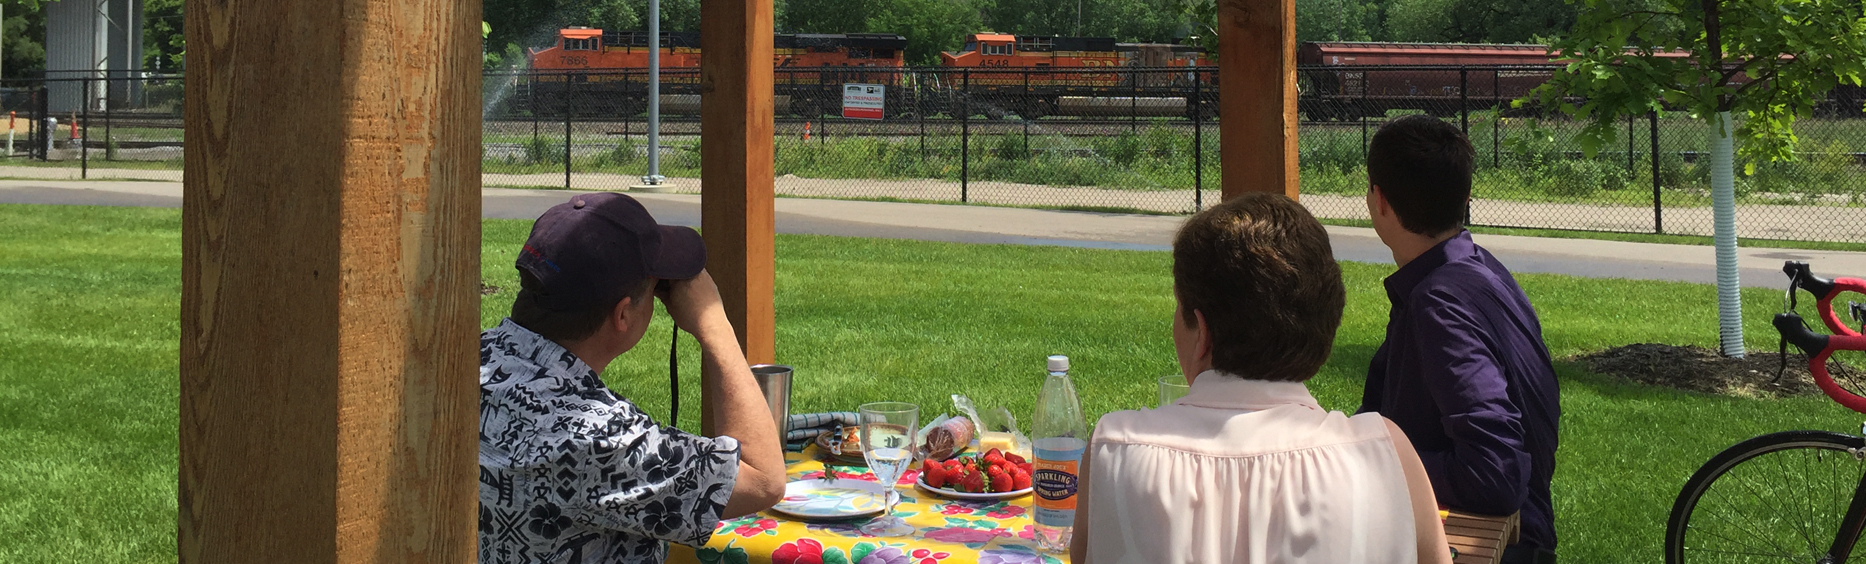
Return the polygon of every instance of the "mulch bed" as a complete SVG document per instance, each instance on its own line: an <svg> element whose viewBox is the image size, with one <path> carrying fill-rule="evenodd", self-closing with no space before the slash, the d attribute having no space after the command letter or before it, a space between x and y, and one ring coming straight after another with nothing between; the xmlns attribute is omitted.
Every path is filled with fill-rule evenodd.
<svg viewBox="0 0 1866 564"><path fill-rule="evenodd" d="M1776 381L1776 376L1782 356L1774 352L1751 351L1742 359L1724 357L1718 351L1703 347L1643 343L1623 346L1572 358L1592 371L1638 383L1697 392L1743 397L1777 397L1821 394L1807 370L1806 357L1795 352L1789 354L1787 371Z"/></svg>

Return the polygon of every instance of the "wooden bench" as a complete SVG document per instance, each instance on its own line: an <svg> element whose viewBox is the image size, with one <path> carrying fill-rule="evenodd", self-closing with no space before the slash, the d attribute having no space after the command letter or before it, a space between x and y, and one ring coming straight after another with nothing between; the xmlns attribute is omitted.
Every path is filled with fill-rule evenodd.
<svg viewBox="0 0 1866 564"><path fill-rule="evenodd" d="M1504 517L1481 515L1452 511L1444 516L1444 524L1447 541L1457 552L1454 564L1494 564L1500 558L1505 547L1518 541L1520 537L1519 513Z"/></svg>

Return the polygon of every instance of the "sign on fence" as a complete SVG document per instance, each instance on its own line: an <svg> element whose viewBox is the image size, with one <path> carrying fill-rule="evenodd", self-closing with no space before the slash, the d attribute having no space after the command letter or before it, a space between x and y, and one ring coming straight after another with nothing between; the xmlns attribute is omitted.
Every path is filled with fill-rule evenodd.
<svg viewBox="0 0 1866 564"><path fill-rule="evenodd" d="M872 84L844 84L842 116L846 118L879 120L884 118L884 85Z"/></svg>

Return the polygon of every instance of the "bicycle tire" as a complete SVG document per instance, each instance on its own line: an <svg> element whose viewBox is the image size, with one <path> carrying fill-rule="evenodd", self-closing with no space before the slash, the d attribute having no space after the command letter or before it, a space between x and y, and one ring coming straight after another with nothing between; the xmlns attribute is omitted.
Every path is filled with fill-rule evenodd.
<svg viewBox="0 0 1866 564"><path fill-rule="evenodd" d="M1790 431L1754 437L1730 447L1709 460L1693 474L1679 494L1668 520L1665 539L1666 564L1702 564L1714 562L1818 562L1830 549L1866 469L1860 453L1866 453L1866 437L1820 431ZM1788 472L1791 463L1800 465L1825 472ZM1776 473L1768 477L1785 479L1756 482L1754 477L1770 473L1772 464ZM1743 550L1716 550L1723 543L1741 544ZM1724 528L1745 529L1721 535ZM1773 549L1780 552L1764 554L1761 549ZM1735 523L1719 522L1733 516ZM1728 494L1743 499L1723 499ZM1787 521L1799 518L1799 526Z"/></svg>

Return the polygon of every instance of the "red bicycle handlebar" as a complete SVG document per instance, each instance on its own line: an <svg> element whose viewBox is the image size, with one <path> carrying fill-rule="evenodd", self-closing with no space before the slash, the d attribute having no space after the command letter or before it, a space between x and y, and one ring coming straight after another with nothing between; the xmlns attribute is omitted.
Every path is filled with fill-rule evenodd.
<svg viewBox="0 0 1866 564"><path fill-rule="evenodd" d="M1866 281L1858 278L1844 278L1826 279L1813 275L1805 262L1787 261L1784 266L1783 270L1799 288L1806 290L1817 297L1817 305L1823 324L1836 335L1857 336L1861 334L1844 325L1832 306L1832 302L1841 292L1850 292L1866 294Z"/></svg>
<svg viewBox="0 0 1866 564"><path fill-rule="evenodd" d="M1827 359L1838 350L1866 351L1866 336L1856 335L1826 335L1813 332L1807 328L1799 315L1791 312L1776 314L1773 323L1785 341L1794 344L1809 356L1808 367L1818 387L1827 395L1838 403L1857 412L1866 413L1866 397L1862 397L1840 387L1833 379L1827 368Z"/></svg>

